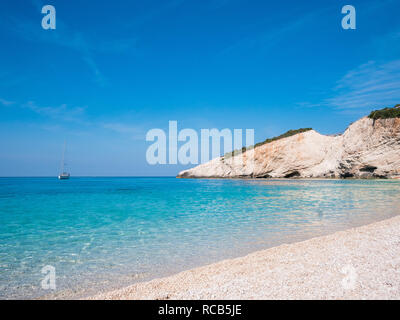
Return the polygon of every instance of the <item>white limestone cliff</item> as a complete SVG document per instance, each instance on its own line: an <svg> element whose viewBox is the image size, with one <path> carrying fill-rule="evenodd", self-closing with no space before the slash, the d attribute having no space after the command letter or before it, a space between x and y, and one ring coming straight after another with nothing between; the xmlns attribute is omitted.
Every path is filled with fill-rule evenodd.
<svg viewBox="0 0 400 320"><path fill-rule="evenodd" d="M308 131L262 145L233 157L220 157L185 171L180 172L177 177L182 178L285 178L299 177L310 178L344 178L348 177L363 178L391 178L400 175L400 118L380 119L375 120L364 117L349 126L342 135L334 136L322 135L313 130Z"/></svg>

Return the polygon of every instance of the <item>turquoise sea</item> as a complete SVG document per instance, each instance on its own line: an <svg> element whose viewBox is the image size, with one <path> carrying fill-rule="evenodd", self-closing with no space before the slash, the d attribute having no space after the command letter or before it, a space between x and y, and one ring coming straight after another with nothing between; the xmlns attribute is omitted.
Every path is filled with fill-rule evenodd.
<svg viewBox="0 0 400 320"><path fill-rule="evenodd" d="M186 269L285 243L297 241L372 222L400 214L400 181L384 180L235 180L152 178L73 178L63 181L52 178L0 178L0 299L51 297L55 298L74 297L83 297L103 289L111 289L170 274ZM40 272L47 265L54 266L56 271L56 290L45 290L41 288L41 282L45 275Z"/></svg>

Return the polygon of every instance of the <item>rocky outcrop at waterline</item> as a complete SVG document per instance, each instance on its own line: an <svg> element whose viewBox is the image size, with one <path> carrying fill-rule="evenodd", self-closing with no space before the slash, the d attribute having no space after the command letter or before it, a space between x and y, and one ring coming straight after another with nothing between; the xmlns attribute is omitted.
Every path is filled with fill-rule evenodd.
<svg viewBox="0 0 400 320"><path fill-rule="evenodd" d="M400 176L400 107L395 107L372 112L370 116L364 117L350 125L343 134L335 136L322 135L312 129L259 145L238 155L230 156L222 156L188 170L180 172L177 177L182 178L326 178L391 178Z"/></svg>

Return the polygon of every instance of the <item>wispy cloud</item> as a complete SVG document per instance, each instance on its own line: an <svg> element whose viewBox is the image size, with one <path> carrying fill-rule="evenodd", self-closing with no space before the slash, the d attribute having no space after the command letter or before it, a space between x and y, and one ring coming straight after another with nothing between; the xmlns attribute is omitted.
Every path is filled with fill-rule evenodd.
<svg viewBox="0 0 400 320"><path fill-rule="evenodd" d="M336 83L336 84L329 92L325 93L328 97L319 101L310 102L310 101L296 103L299 108L329 107L336 109L346 113L364 113L373 109L388 107L400 103L400 60L394 60L386 63L379 63L375 61L370 61L357 67L349 71L341 78Z"/></svg>
<svg viewBox="0 0 400 320"><path fill-rule="evenodd" d="M0 104L2 104L4 106L10 106L14 104L16 102L11 101L1 98L0 99Z"/></svg>
<svg viewBox="0 0 400 320"><path fill-rule="evenodd" d="M92 72L95 80L100 86L104 86L108 83L107 79L101 71L94 57L96 53L117 53L126 52L136 47L137 38L133 37L122 39L111 39L107 40L91 38L81 32L75 31L57 15L57 29L53 31L49 32L44 31L39 24L35 21L30 20L26 18L22 19L16 16L6 16L1 22L2 28L11 32L20 38L26 41L54 45L69 49L78 53ZM33 1L33 4L40 13L42 3L39 1Z"/></svg>
<svg viewBox="0 0 400 320"><path fill-rule="evenodd" d="M57 30L50 32L45 32L30 20L20 20L14 17L11 17L12 22L8 25L13 27L11 31L26 41L37 42L55 45L67 48L76 51L81 55L82 59L88 66L94 74L94 78L97 83L103 87L106 83L106 78L103 76L93 58L92 49L81 33L72 31L57 17Z"/></svg>
<svg viewBox="0 0 400 320"><path fill-rule="evenodd" d="M257 47L261 47L265 49L272 47L280 41L286 36L298 30L302 27L308 23L312 22L316 15L320 14L320 12L311 12L297 19L291 20L287 23L269 29L261 33L253 32L247 37L243 37L236 42L221 51L220 55L225 55L237 50L245 50L243 51L251 50ZM264 27L258 25L256 29L264 29ZM250 28L254 29L255 25Z"/></svg>
<svg viewBox="0 0 400 320"><path fill-rule="evenodd" d="M400 60L395 60L390 62L382 64L372 61L362 65L355 69L350 71L342 78L337 82L337 86L333 90L336 94L331 98L326 99L325 103L333 107L340 109L369 109L379 107L388 106L400 102Z"/></svg>
<svg viewBox="0 0 400 320"><path fill-rule="evenodd" d="M368 49L373 59L354 68L345 73L336 83L332 88L327 91L320 94L326 97L319 100L298 103L297 105L302 108L323 107L328 107L336 109L343 113L360 114L371 111L370 109L388 107L400 103L400 61L399 57L400 49L400 28L397 27L384 34L379 33L372 37ZM385 0L376 2L370 2L363 13L365 19L377 14L377 10L390 10L389 6L396 3L396 0Z"/></svg>
<svg viewBox="0 0 400 320"><path fill-rule="evenodd" d="M82 122L86 107L69 107L65 104L58 106L54 107L48 106L38 106L34 101L30 101L20 106L23 108L26 108L38 114L54 119L66 121L78 122Z"/></svg>
<svg viewBox="0 0 400 320"><path fill-rule="evenodd" d="M10 106L21 109L28 110L48 119L55 120L48 124L43 125L41 126L47 130L54 131L67 130L64 125L68 123L78 124L82 128L86 127L97 128L109 130L128 137L134 140L144 140L146 130L145 130L142 122L140 125L132 124L116 121L110 122L106 122L94 119L90 120L87 115L86 112L87 107L69 106L66 104L62 104L58 106L48 106L38 105L35 101L30 101L21 104L16 102L10 101L0 98L0 103L6 107Z"/></svg>

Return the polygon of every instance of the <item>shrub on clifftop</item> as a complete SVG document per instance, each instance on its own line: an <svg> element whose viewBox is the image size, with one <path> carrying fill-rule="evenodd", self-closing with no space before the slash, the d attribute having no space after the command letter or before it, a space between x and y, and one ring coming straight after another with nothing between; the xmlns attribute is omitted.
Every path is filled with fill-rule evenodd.
<svg viewBox="0 0 400 320"><path fill-rule="evenodd" d="M372 111L368 117L374 120L379 119L398 118L400 118L400 104L398 104L392 108L386 108L379 110Z"/></svg>

